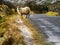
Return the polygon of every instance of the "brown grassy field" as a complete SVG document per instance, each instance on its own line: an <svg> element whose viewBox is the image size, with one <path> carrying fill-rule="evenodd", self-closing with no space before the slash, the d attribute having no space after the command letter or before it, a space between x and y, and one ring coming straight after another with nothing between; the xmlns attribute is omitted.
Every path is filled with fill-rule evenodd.
<svg viewBox="0 0 60 45"><path fill-rule="evenodd" d="M26 45L26 42L24 41L24 37L21 35L21 31L19 31L19 29L17 27L19 26L15 23L15 19L18 19L18 17L17 17L18 15L17 14L15 15L13 14L13 15L7 16L5 17L5 22L0 25L0 32L4 33L4 36L3 37L4 37L4 39L7 39L8 41L11 32L12 33L12 36L14 40L16 40L16 42L12 44L16 45L16 43L18 40L20 45L21 44L21 45ZM29 19L26 19L24 16L23 18L21 16L19 16L20 19L22 19L23 22L25 26L26 25L30 30L34 34L32 36L33 38L32 40L33 40L33 43L35 43L36 45L50 45L50 43L46 42L46 40L43 34L41 33L41 31L39 32L37 31L38 29L34 26L34 24L31 23L29 20ZM12 29L9 31L9 29ZM9 32L9 33L6 33ZM4 41L2 42L3 43ZM6 45L6 42L5 45ZM41 30L39 29L39 30ZM4 30L2 31L2 30ZM4 32L5 32L5 33ZM7 34L8 34L8 35ZM17 39L17 40L16 39Z"/></svg>

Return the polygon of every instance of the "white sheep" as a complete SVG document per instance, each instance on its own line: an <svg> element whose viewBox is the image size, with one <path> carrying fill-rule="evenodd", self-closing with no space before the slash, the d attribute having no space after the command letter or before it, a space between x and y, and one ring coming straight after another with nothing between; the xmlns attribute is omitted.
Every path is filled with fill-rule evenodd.
<svg viewBox="0 0 60 45"><path fill-rule="evenodd" d="M17 10L18 14L21 14L21 16L26 15L26 18L29 18L30 14L30 8L28 7L21 8L23 7L21 7L19 12L18 7Z"/></svg>

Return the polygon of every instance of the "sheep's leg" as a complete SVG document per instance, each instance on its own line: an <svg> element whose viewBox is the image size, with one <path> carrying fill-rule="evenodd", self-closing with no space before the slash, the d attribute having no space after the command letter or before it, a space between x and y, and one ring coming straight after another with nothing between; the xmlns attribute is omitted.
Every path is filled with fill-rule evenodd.
<svg viewBox="0 0 60 45"><path fill-rule="evenodd" d="M26 15L26 18L28 18L28 15Z"/></svg>
<svg viewBox="0 0 60 45"><path fill-rule="evenodd" d="M22 19L23 18L23 14L21 14Z"/></svg>
<svg viewBox="0 0 60 45"><path fill-rule="evenodd" d="M27 14L26 17L27 19Z"/></svg>
<svg viewBox="0 0 60 45"><path fill-rule="evenodd" d="M28 19L30 15L31 14L29 14L25 16L27 17Z"/></svg>
<svg viewBox="0 0 60 45"><path fill-rule="evenodd" d="M23 18L23 15L20 16Z"/></svg>
<svg viewBox="0 0 60 45"><path fill-rule="evenodd" d="M30 13L28 16L29 19L30 15Z"/></svg>

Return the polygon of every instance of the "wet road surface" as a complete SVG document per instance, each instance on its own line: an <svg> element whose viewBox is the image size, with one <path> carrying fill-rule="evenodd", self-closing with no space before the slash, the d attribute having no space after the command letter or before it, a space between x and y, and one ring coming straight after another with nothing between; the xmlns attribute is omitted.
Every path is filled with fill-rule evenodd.
<svg viewBox="0 0 60 45"><path fill-rule="evenodd" d="M40 28L43 33L47 35L46 37L47 41L52 43L52 45L60 45L60 16L56 16L52 17L52 16L49 17L43 14L35 14L30 16L30 20L38 27L36 28Z"/></svg>

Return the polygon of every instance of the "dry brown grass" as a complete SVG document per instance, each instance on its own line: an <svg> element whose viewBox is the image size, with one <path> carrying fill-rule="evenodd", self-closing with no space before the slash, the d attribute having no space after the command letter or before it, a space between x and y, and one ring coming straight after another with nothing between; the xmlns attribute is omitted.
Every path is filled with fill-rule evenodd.
<svg viewBox="0 0 60 45"><path fill-rule="evenodd" d="M17 15L10 15L10 16L6 16L6 20L5 23L2 24L2 26L5 30L4 32L5 32L4 36L7 36L8 37L10 33L9 32L11 32L11 33L13 37L16 37L14 38L16 40L17 39L17 42L19 40L20 45L27 45L25 44L23 36L20 34L20 32L18 31L17 26L14 22L15 19L17 19L17 17L16 17ZM33 41L32 42L35 43L36 45L51 45L49 43L45 42L46 39L44 38L44 35L41 33L41 30L40 33L37 31L38 29L34 26L34 24L32 24L29 20L29 19L27 19L24 17L24 18L19 17L22 19L25 25L30 29L30 31L34 34L32 35L33 39L32 39ZM11 28L11 30L9 30ZM13 24L12 24L13 23ZM39 29L40 30L40 29ZM8 34L7 34L8 33ZM15 42L16 43L16 42ZM15 45L16 45L16 44Z"/></svg>
<svg viewBox="0 0 60 45"><path fill-rule="evenodd" d="M2 42L3 45L5 45L9 42L7 40L11 37L12 37L14 41L12 42L14 42L13 45L18 45L16 43L18 42L19 45L26 45L25 40L24 42L24 37L22 36L20 31L17 27L17 26L14 21L15 21L16 17L17 19L16 15L12 15L10 16L6 16L6 20L5 23L4 23L0 25L2 29L0 30L4 30L1 32L4 33L3 36L5 40L5 41ZM1 35L1 34L0 33L0 35ZM8 42L5 42L6 41ZM1 45L1 44L0 43L0 45Z"/></svg>
<svg viewBox="0 0 60 45"><path fill-rule="evenodd" d="M35 12L34 11L30 11L30 14L35 14Z"/></svg>

